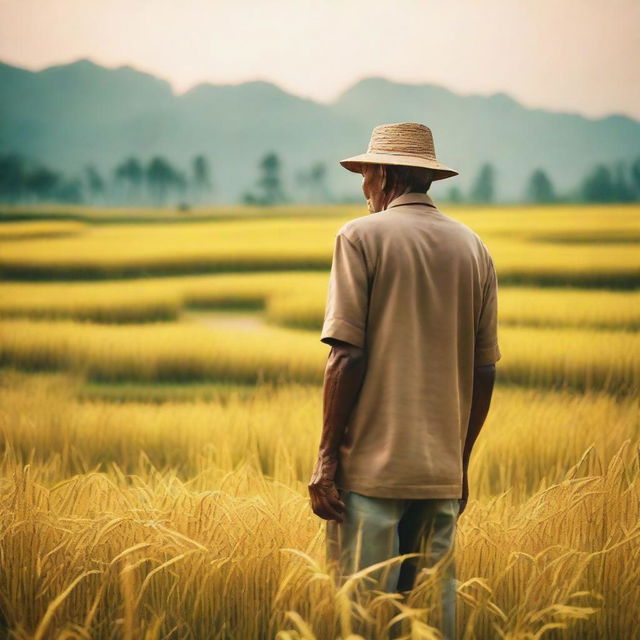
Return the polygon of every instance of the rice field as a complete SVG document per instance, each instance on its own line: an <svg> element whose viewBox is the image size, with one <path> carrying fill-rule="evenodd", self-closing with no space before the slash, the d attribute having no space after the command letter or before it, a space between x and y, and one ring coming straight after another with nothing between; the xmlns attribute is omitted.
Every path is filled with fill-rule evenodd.
<svg viewBox="0 0 640 640"><path fill-rule="evenodd" d="M87 282L0 282L0 318L69 319L105 323L136 323L176 320L186 311L194 309L252 309L260 312L265 321L275 325L317 330L322 326L328 282L326 273L315 271L237 273L144 279L144 286L140 286L140 279ZM573 287L542 287L500 285L500 321L502 326L563 327L634 330L640 329L640 291L614 291Z"/></svg>
<svg viewBox="0 0 640 640"><path fill-rule="evenodd" d="M49 238L72 235L80 233L85 229L84 223L77 221L43 221L41 222L15 223L8 223L0 225L0 241L21 240L39 238Z"/></svg>
<svg viewBox="0 0 640 640"><path fill-rule="evenodd" d="M242 383L271 382L322 382L327 350L314 332L268 326L249 331L241 328L212 328L178 322L159 322L142 325L105 325L64 321L5 320L0 322L0 365L37 370L63 370L82 374L90 380L108 382L170 382L221 381ZM640 385L640 333L628 331L506 327L501 330L501 346L506 354L500 368L501 381L528 386L608 391L612 393L628 393Z"/></svg>
<svg viewBox="0 0 640 640"><path fill-rule="evenodd" d="M88 225L84 233L53 238L27 238L5 244L0 258L0 277L11 280L101 279L180 275L208 272L234 272L305 270L326 270L330 265L334 232L349 219L307 214L257 219L227 218L213 222L180 222L162 225L145 223ZM607 220L608 230L623 241L615 242L563 242L570 234L562 229L573 223L581 238L587 229L593 234L593 206L589 215L574 207L517 209L512 212L510 222L504 221L505 213L460 211L459 219L483 236L494 257L499 278L505 284L555 285L568 284L585 287L627 289L635 288L640 277L640 256L636 243L626 241L629 234L639 234L634 207L620 206L621 212ZM516 215L522 218L521 224L514 229ZM600 207L602 215L606 215L606 207Z"/></svg>
<svg viewBox="0 0 640 640"><path fill-rule="evenodd" d="M184 213L157 210L19 209L0 211L0 525L0 637L19 639L273 639L277 640L384 639L395 615L406 638L438 639L439 611L433 607L440 569L428 573L406 601L367 587L367 571L337 590L324 565L324 522L311 513L306 486L316 456L322 417L322 378L329 347L319 342L334 232L363 209L354 207L207 208ZM489 246L498 269L501 358L491 408L470 460L470 502L457 526L458 625L460 640L634 639L640 626L640 297L640 206L444 207L444 212L472 226Z"/></svg>

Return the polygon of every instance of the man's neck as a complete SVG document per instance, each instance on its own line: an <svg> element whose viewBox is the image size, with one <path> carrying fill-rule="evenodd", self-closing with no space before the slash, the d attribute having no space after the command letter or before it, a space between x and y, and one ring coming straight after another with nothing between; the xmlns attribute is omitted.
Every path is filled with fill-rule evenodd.
<svg viewBox="0 0 640 640"><path fill-rule="evenodd" d="M407 187L394 189L388 193L384 193L382 200L381 205L379 210L386 210L390 202L395 199L402 195L412 192L412 188L408 186Z"/></svg>

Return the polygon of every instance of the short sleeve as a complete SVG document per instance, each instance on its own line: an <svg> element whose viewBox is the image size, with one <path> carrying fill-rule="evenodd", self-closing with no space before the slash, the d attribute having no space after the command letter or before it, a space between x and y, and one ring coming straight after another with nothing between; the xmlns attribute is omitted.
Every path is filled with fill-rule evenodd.
<svg viewBox="0 0 640 640"><path fill-rule="evenodd" d="M327 344L332 344L332 338L364 348L365 340L366 321L368 310L368 279L366 263L362 248L357 239L352 240L339 231L335 238L335 242L323 325L320 340Z"/></svg>
<svg viewBox="0 0 640 640"><path fill-rule="evenodd" d="M498 320L498 306L497 302L498 286L496 271L492 260L490 259L489 263L490 267L488 277L484 289L478 329L476 334L474 364L476 366L492 364L498 361L502 357L498 344L497 328Z"/></svg>

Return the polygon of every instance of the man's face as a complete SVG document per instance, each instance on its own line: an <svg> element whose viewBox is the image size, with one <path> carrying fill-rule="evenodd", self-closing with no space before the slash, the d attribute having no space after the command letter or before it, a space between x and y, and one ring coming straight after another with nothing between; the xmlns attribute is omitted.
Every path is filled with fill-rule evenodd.
<svg viewBox="0 0 640 640"><path fill-rule="evenodd" d="M366 200L368 209L371 214L381 210L381 201L383 193L384 180L385 176L384 168L378 164L362 164L362 173L363 177L362 186L363 193Z"/></svg>

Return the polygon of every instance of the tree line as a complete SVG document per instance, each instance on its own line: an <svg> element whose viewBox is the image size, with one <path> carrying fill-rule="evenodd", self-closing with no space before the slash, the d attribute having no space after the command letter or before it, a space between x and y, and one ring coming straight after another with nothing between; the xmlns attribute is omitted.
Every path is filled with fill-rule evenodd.
<svg viewBox="0 0 640 640"><path fill-rule="evenodd" d="M154 205L158 206L179 202L201 203L209 199L213 191L213 186L209 162L203 154L195 155L188 170L182 171L173 166L170 161L161 156L155 156L146 163L132 156L115 166L110 175L103 174L93 165L87 165L80 177L68 178L62 173L41 164L31 163L18 153L0 154L0 201L12 203L54 202L104 204Z"/></svg>
<svg viewBox="0 0 640 640"><path fill-rule="evenodd" d="M565 193L559 193L548 174L540 167L531 172L524 189L524 200L533 203L587 202L598 203L629 202L640 201L640 155L628 165L620 161L611 166L601 163L592 168L582 179L575 188ZM463 194L459 187L455 186L449 190L448 199L455 202L490 203L497 201L496 184L496 171L492 163L483 163L467 195Z"/></svg>
<svg viewBox="0 0 640 640"><path fill-rule="evenodd" d="M210 203L216 198L210 163L204 154L195 155L186 171L175 167L167 158L157 155L145 163L132 155L117 164L109 174L103 174L93 165L87 165L80 177L70 178L41 164L33 164L17 153L0 154L0 201L9 203L59 202L64 203L115 204L164 206L169 204L186 208L190 205ZM640 156L630 163L619 162L612 166L602 163L593 167L575 188L565 193L559 193L547 172L540 167L532 171L525 185L523 196L524 201L535 203L574 202L627 202L640 201ZM272 205L293 202L331 202L352 201L354 198L339 198L332 193L327 181L327 164L314 161L309 167L298 170L293 179L293 189L285 184L282 160L276 152L269 151L258 162L258 176L253 185L241 194L241 203L253 205ZM480 167L467 193L455 184L443 199L451 202L480 203L493 203L498 201L496 168L488 161Z"/></svg>

